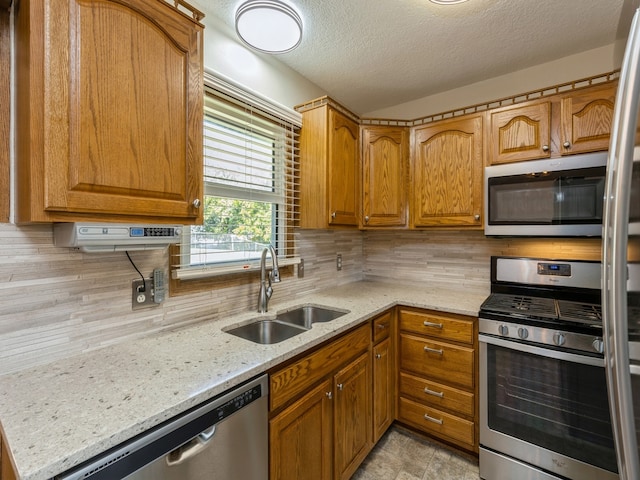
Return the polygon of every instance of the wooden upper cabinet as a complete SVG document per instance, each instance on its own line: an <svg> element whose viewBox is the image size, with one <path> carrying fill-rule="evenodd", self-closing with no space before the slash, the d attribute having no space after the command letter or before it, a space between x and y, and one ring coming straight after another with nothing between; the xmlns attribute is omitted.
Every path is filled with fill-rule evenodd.
<svg viewBox="0 0 640 480"><path fill-rule="evenodd" d="M296 107L302 110L303 120L300 141L300 228L326 228L330 226L358 226L358 214L360 207L359 143L360 139L358 123L330 106L326 102L308 109L301 106Z"/></svg>
<svg viewBox="0 0 640 480"><path fill-rule="evenodd" d="M497 164L544 158L551 156L551 103L547 101L523 104L490 111L490 133L489 148L491 164Z"/></svg>
<svg viewBox="0 0 640 480"><path fill-rule="evenodd" d="M563 155L604 150L608 150L613 119L614 103L616 91L615 84L609 84L601 87L594 87L573 92L570 96L563 98L561 104L561 129L560 150Z"/></svg>
<svg viewBox="0 0 640 480"><path fill-rule="evenodd" d="M328 204L330 216L329 225L358 225L359 193L360 178L359 173L359 124L334 110L330 108L329 115L329 190Z"/></svg>
<svg viewBox="0 0 640 480"><path fill-rule="evenodd" d="M407 225L407 182L409 151L409 140L408 129L400 127L373 126L363 128L362 133L363 140L362 163L362 224L363 228L372 227L402 227Z"/></svg>
<svg viewBox="0 0 640 480"><path fill-rule="evenodd" d="M17 221L22 222L91 220L96 221L141 221L197 223L202 221L202 174L203 63L202 58L203 27L198 21L203 16L194 10L192 19L171 3L155 0L55 0L23 1L16 10L17 80Z"/></svg>
<svg viewBox="0 0 640 480"><path fill-rule="evenodd" d="M412 201L410 211L412 227L470 227L481 228L483 156L483 115L470 115L457 119L441 121L415 129L411 165Z"/></svg>

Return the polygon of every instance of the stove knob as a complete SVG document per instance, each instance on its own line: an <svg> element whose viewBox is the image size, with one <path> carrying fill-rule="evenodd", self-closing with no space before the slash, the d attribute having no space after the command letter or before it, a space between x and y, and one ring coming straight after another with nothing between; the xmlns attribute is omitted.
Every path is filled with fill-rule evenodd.
<svg viewBox="0 0 640 480"><path fill-rule="evenodd" d="M528 338L528 330L525 328L521 327L519 328L518 329L518 334L519 338L523 339L523 340Z"/></svg>
<svg viewBox="0 0 640 480"><path fill-rule="evenodd" d="M560 346L564 344L566 339L564 334L560 333L555 333L553 337L553 340L556 345Z"/></svg>
<svg viewBox="0 0 640 480"><path fill-rule="evenodd" d="M604 343L602 339L598 338L596 338L592 343L592 345L595 351L599 353L603 353L604 351Z"/></svg>
<svg viewBox="0 0 640 480"><path fill-rule="evenodd" d="M504 336L508 336L509 334L509 330L507 325L499 325L498 330L500 335Z"/></svg>

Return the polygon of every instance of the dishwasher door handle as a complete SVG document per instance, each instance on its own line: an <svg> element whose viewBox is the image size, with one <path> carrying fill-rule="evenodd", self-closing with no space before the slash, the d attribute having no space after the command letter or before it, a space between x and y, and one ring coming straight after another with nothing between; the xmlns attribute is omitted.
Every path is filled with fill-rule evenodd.
<svg viewBox="0 0 640 480"><path fill-rule="evenodd" d="M214 435L215 435L216 425L213 426L205 430L188 442L172 451L166 455L166 462L169 467L176 466L196 456L203 451L204 451Z"/></svg>

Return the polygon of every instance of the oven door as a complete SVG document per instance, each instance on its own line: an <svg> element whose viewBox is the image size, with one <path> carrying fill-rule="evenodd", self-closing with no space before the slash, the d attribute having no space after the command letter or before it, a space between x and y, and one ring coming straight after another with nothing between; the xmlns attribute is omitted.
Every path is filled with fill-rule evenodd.
<svg viewBox="0 0 640 480"><path fill-rule="evenodd" d="M553 474L575 480L613 480L618 478L615 452L609 410L603 359L543 348L481 334L480 339L480 477L487 480L556 478Z"/></svg>

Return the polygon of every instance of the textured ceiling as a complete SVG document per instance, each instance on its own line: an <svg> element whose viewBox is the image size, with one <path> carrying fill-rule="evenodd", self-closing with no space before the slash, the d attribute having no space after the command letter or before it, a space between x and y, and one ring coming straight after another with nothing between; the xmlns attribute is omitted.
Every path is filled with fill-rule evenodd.
<svg viewBox="0 0 640 480"><path fill-rule="evenodd" d="M470 0L466 3L450 6L438 6L426 0L286 0L300 12L304 23L304 39L294 52L278 55L277 59L309 79L356 113L368 112L399 104L609 44L614 42L624 0ZM216 16L233 29L235 10L244 0L216 0L206 2Z"/></svg>

